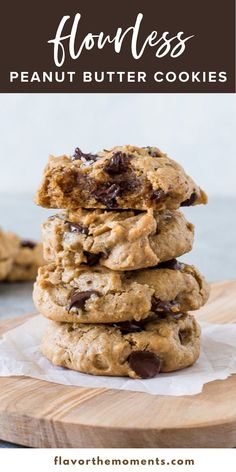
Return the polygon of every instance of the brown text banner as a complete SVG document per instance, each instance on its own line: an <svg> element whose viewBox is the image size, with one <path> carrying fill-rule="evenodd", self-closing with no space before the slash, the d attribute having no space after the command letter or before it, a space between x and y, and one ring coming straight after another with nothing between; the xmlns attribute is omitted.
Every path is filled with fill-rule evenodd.
<svg viewBox="0 0 236 472"><path fill-rule="evenodd" d="M172 93L195 92L235 92L235 1L195 0L122 0L115 2L108 0L65 0L32 2L28 0L18 2L9 1L2 5L0 23L1 51L0 92L84 92L88 93L101 92Z"/></svg>

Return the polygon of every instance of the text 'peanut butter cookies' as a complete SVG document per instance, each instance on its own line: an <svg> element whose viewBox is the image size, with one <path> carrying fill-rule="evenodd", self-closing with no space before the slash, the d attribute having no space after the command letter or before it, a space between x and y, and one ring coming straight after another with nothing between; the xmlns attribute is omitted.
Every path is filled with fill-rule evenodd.
<svg viewBox="0 0 236 472"><path fill-rule="evenodd" d="M78 147L73 157L64 156L56 157L51 156L45 170L42 184L36 196L36 203L44 207L70 209L85 208L132 209L145 210L152 208L157 210L170 209L177 209L181 206L188 206L208 202L205 194L184 171L181 166L157 148L153 147L140 148L128 145L115 147L110 150L105 150L95 155L83 153Z"/></svg>
<svg viewBox="0 0 236 472"><path fill-rule="evenodd" d="M152 313L170 312L174 315L183 312L200 308L207 301L209 290L207 284L195 267L180 263L175 260L161 263L157 268L136 271L116 272L99 266L91 267L80 267L67 269L53 263L39 269L38 277L34 289L34 302L40 313L53 320L58 321L85 323L106 323L145 319Z"/></svg>
<svg viewBox="0 0 236 472"><path fill-rule="evenodd" d="M168 210L160 212L149 210L148 212L89 210L80 209L76 211L65 211L49 218L43 225L44 256L47 261L56 261L66 267L74 267L84 264L91 266L99 264L113 270L134 270L142 268L155 266L160 262L168 260L190 251L193 243L194 231L193 225L186 220L181 212Z"/></svg>
<svg viewBox="0 0 236 472"><path fill-rule="evenodd" d="M172 372L190 366L198 359L200 350L200 329L193 316L184 313L177 321L168 315L166 318L144 323L141 330L125 333L119 326L87 324L89 325L50 322L44 335L41 347L42 352L53 364L65 367L85 373L96 375L117 376L127 376L133 378L153 378L161 372Z"/></svg>

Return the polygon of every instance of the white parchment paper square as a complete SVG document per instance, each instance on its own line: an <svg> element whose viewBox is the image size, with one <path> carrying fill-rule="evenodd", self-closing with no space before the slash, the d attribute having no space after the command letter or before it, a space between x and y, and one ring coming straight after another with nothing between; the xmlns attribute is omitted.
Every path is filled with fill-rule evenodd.
<svg viewBox="0 0 236 472"><path fill-rule="evenodd" d="M225 379L236 372L236 324L212 324L202 323L202 345L201 356L195 365L186 369L177 372L158 375L155 379L141 380L135 380L127 378L98 376L93 376L54 366L40 353L39 347L42 335L48 321L40 316L36 316L17 327L5 333L0 342L0 376L22 375L66 385L70 385L95 388L100 387L136 391L159 395L171 395L175 396L196 394L201 392L204 384L217 379Z"/></svg>

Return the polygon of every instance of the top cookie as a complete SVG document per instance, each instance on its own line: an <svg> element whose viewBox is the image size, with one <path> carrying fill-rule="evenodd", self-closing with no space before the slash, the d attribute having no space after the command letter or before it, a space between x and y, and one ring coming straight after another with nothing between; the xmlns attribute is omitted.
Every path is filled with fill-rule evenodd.
<svg viewBox="0 0 236 472"><path fill-rule="evenodd" d="M44 178L36 196L36 203L44 207L69 209L84 208L130 209L145 210L152 208L158 210L168 209L172 210L184 206L188 206L207 202L207 196L184 171L181 166L157 148L153 147L142 148L128 145L115 147L110 150L104 150L95 155L91 154L85 154L77 147L73 157L64 156L56 157L51 156L44 172Z"/></svg>

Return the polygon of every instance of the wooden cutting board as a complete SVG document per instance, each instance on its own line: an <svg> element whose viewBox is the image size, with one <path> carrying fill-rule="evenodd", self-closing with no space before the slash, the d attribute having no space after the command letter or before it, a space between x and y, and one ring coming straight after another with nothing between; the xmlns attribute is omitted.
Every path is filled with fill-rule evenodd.
<svg viewBox="0 0 236 472"><path fill-rule="evenodd" d="M202 393L194 396L173 397L169 396L155 396L142 393L106 389L100 388L94 389L64 386L30 378L20 377L0 378L0 439L32 447L114 447L150 447L172 447L208 447L236 447L236 374L224 381L215 381L205 385ZM209 322L224 323L236 321L236 280L213 285L209 302L199 313L198 317ZM24 318L3 322L0 328L0 334L22 323Z"/></svg>

